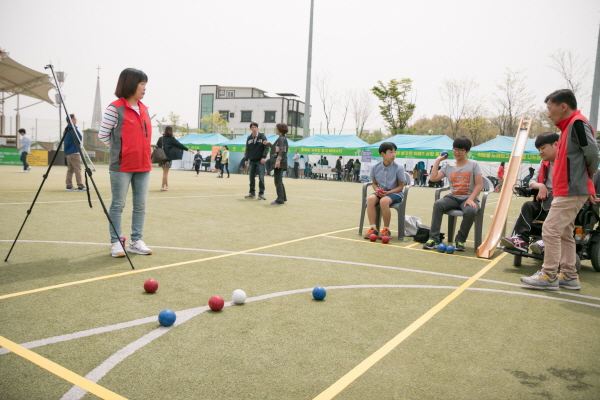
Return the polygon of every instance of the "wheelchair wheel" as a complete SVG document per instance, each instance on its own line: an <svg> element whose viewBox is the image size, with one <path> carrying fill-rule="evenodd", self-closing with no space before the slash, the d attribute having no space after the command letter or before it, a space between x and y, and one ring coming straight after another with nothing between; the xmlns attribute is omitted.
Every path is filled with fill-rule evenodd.
<svg viewBox="0 0 600 400"><path fill-rule="evenodd" d="M581 269L581 262L580 258L578 254L576 254L576 262L575 264L577 273L579 274Z"/></svg>
<svg viewBox="0 0 600 400"><path fill-rule="evenodd" d="M518 267L520 267L522 262L522 255L514 255L513 260L513 266Z"/></svg>
<svg viewBox="0 0 600 400"><path fill-rule="evenodd" d="M600 242L597 242L592 244L591 249L591 260L593 268L597 271L600 272Z"/></svg>

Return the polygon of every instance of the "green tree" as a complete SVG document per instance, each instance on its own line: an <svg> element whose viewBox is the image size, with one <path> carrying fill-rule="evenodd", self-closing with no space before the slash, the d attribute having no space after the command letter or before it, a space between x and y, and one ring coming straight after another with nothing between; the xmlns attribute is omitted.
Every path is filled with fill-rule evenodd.
<svg viewBox="0 0 600 400"><path fill-rule="evenodd" d="M379 106L381 115L387 123L387 127L392 134L397 134L405 131L408 126L409 121L414 113L416 106L409 97L412 87L412 80L407 78L399 81L395 79L390 80L387 86L382 82L378 80L378 85L371 89L372 93L384 104Z"/></svg>
<svg viewBox="0 0 600 400"><path fill-rule="evenodd" d="M201 126L205 128L204 131L207 133L218 133L224 135L228 134L228 122L221 113L211 113L213 114L206 115L200 120Z"/></svg>

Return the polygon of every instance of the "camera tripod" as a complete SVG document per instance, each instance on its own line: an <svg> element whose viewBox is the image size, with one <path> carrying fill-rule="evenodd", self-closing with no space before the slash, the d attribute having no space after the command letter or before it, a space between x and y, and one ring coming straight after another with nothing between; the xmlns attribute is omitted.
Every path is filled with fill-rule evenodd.
<svg viewBox="0 0 600 400"><path fill-rule="evenodd" d="M31 205L15 239L4 261L7 262L10 255L16 243L33 208L45 182L48 177L55 160L67 134L70 134L77 149L82 159L84 166L86 189L89 207L92 208L92 205L88 183L88 176L98 197L100 203L112 229L118 238L124 253L127 258L132 269L135 269L129 256L125 248L125 243L120 239L121 237L117 231L106 207L103 201L92 175L92 170L90 167L91 161L85 150L81 141L74 128L70 115L67 110L66 105L63 99L55 72L52 63L44 67L51 70L60 99L60 103L64 110L68 120L68 125L63 136L62 135L56 151L52 159L49 163L47 171L43 176L43 179Z"/></svg>

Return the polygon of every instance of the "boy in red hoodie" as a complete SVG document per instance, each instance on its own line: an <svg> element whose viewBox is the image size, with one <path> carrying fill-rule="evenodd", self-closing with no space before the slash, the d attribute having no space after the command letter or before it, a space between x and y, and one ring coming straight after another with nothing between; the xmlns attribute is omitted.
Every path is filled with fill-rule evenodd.
<svg viewBox="0 0 600 400"><path fill-rule="evenodd" d="M550 120L562 131L557 147L553 175L553 189L554 199L548 215L543 225L542 234L545 246L545 254L543 268L530 277L521 277L521 282L532 288L550 290L561 288L579 290L580 284L575 265L576 261L576 247L573 235L575 217L587 200L594 204L596 203L595 190L592 179L598 168L598 150L594 130L583 115L577 109L577 102L573 92L567 88L552 93L545 98ZM558 275L559 264L561 271Z"/></svg>

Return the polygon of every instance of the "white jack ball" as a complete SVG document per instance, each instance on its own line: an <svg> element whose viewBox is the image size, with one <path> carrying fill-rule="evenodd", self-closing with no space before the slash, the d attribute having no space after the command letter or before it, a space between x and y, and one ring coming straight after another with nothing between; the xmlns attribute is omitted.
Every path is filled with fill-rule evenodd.
<svg viewBox="0 0 600 400"><path fill-rule="evenodd" d="M233 303L239 305L243 304L246 300L246 294L243 290L239 289L237 289L233 291L232 295L232 299Z"/></svg>

